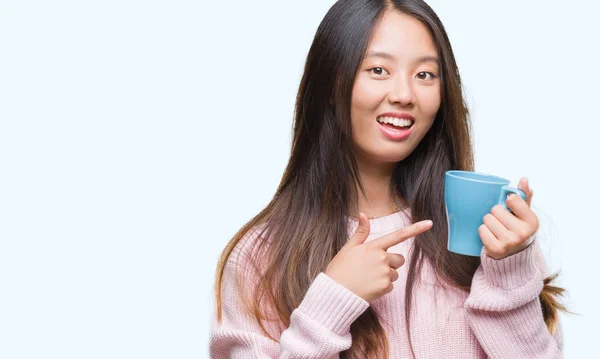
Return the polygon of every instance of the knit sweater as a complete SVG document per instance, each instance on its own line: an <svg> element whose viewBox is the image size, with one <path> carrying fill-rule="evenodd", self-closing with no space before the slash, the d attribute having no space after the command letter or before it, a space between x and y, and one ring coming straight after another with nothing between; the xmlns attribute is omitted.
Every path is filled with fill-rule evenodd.
<svg viewBox="0 0 600 359"><path fill-rule="evenodd" d="M500 260L491 259L482 249L481 264L475 272L469 293L436 281L431 265L425 260L413 288L410 334L416 358L511 358L562 358L562 330L560 324L554 334L550 333L544 322L539 297L548 270L535 238L531 245L522 251ZM244 310L246 294L240 292L240 287L236 279L241 270L251 264L251 257L238 256L244 245L257 237L249 233L239 242L225 267L222 292L222 320L218 323L213 313L209 352L212 359L226 358L338 358L340 352L350 348L352 341L350 326L370 305L377 312L387 335L390 358L412 358L406 331L404 302L410 249L414 242L414 237L388 249L389 253L399 253L406 257L406 263L398 269L399 277L391 292L369 303L322 273L318 274L306 292L301 303L291 314L289 328L282 325L270 332L277 340L272 340L262 333L256 320ZM410 210L370 220L371 231L367 241L380 237L410 224ZM358 222L348 217L348 235L357 229Z"/></svg>

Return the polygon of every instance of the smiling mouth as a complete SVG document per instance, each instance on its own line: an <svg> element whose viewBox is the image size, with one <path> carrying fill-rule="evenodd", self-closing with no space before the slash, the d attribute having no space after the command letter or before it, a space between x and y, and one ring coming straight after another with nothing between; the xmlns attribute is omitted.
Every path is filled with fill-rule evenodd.
<svg viewBox="0 0 600 359"><path fill-rule="evenodd" d="M410 119L401 119L394 117L381 116L376 119L383 126L392 130L408 130L414 125L414 121Z"/></svg>

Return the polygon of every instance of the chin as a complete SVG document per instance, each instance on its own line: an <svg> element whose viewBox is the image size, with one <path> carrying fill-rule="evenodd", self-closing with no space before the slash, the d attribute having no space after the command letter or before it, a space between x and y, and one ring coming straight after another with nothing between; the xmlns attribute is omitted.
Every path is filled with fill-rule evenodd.
<svg viewBox="0 0 600 359"><path fill-rule="evenodd" d="M407 158L410 154L410 152L406 153L405 151L400 152L396 151L391 153L390 152L382 153L380 152L376 155L372 156L372 158L378 162L387 163L397 163Z"/></svg>
<svg viewBox="0 0 600 359"><path fill-rule="evenodd" d="M399 162L405 159L413 152L415 148L408 142L401 142L397 143L391 144L382 148L374 149L373 153L378 160L385 162Z"/></svg>

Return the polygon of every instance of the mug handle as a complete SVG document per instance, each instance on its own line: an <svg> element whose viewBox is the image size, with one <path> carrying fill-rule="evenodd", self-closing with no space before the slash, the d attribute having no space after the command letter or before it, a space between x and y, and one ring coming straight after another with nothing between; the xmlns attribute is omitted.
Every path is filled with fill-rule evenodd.
<svg viewBox="0 0 600 359"><path fill-rule="evenodd" d="M506 199L508 195L508 194L513 193L518 195L524 200L526 200L526 195L522 190L505 185L502 188L498 204L503 206L505 208L510 212L513 213L512 210L509 209L506 204Z"/></svg>

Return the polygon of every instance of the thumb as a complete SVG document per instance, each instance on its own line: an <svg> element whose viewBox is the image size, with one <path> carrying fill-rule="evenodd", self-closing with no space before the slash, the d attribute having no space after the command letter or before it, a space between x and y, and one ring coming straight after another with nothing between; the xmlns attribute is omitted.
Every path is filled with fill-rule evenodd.
<svg viewBox="0 0 600 359"><path fill-rule="evenodd" d="M346 247L353 247L364 243L366 239L370 233L370 224L365 214L361 212L359 215L358 227L346 244Z"/></svg>
<svg viewBox="0 0 600 359"><path fill-rule="evenodd" d="M526 202L530 207L533 193L533 192L529 184L529 182L528 178L524 177L519 181L518 188L520 189L525 193L526 197Z"/></svg>

